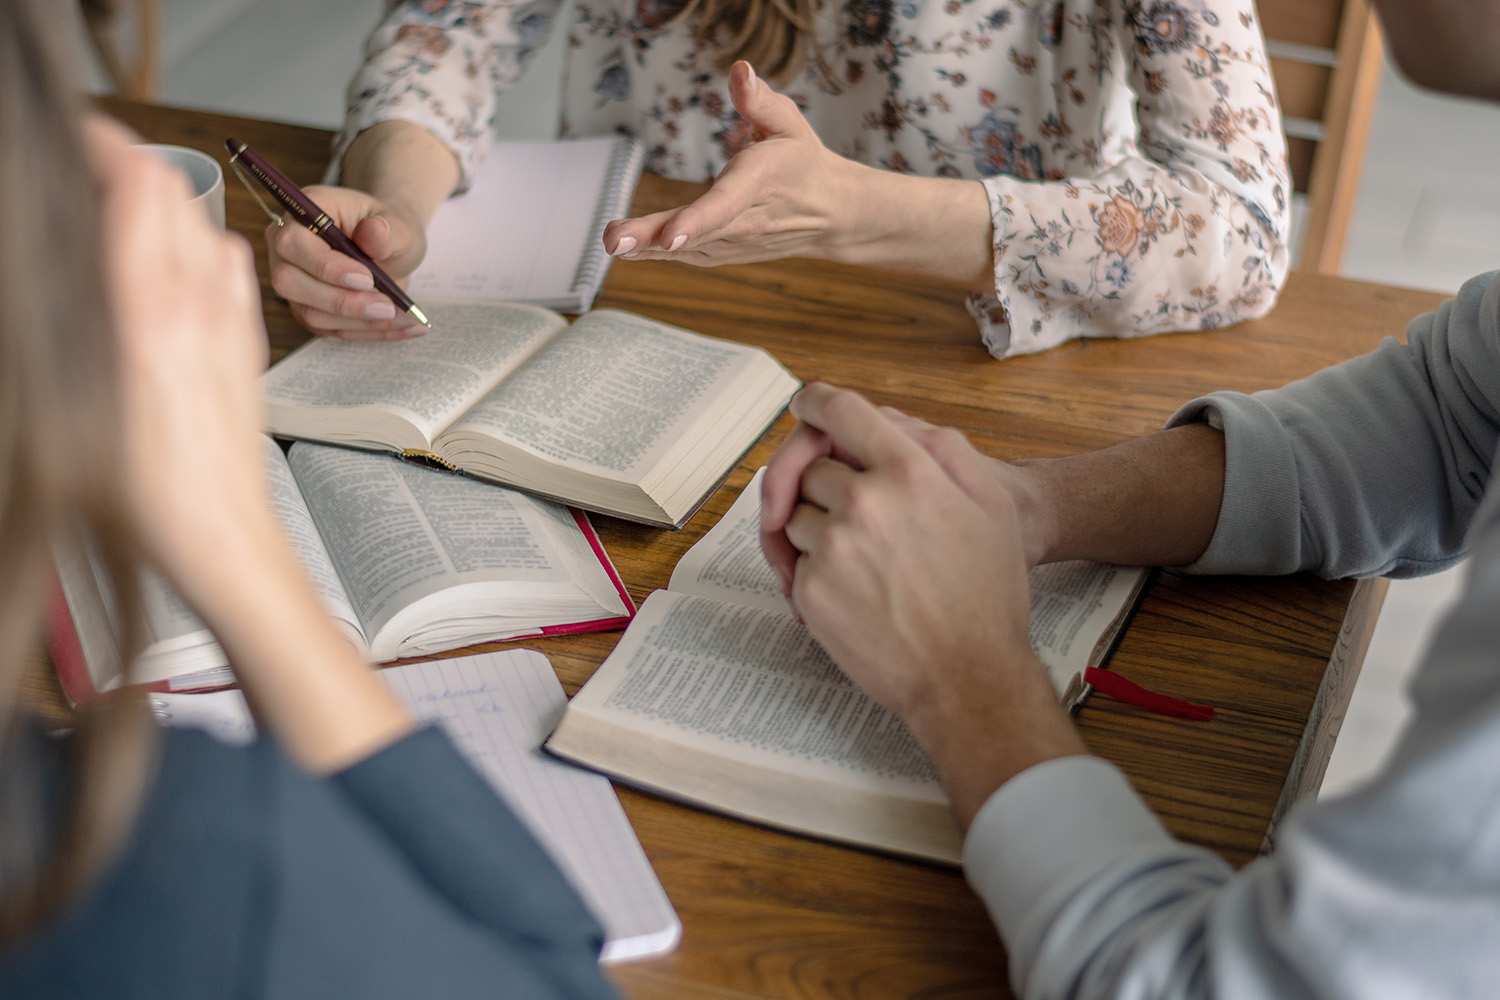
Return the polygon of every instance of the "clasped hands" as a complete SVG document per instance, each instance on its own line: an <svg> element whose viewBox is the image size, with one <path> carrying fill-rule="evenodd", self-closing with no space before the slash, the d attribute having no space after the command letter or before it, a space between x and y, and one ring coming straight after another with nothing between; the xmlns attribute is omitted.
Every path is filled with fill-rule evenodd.
<svg viewBox="0 0 1500 1000"><path fill-rule="evenodd" d="M1030 645L1028 571L1038 552L1028 551L1026 519L1037 509L1023 470L981 455L959 434L872 404L855 393L815 383L797 394L790 409L800 422L768 464L762 488L761 544L790 601L810 632L860 687L903 720L937 765L959 817L966 823L995 788L1034 762L1084 751Z"/></svg>

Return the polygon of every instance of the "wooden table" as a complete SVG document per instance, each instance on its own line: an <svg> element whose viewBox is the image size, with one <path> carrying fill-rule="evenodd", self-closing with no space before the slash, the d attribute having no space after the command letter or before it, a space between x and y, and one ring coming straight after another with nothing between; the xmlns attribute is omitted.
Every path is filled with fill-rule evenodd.
<svg viewBox="0 0 1500 1000"><path fill-rule="evenodd" d="M1270 317L1224 330L1123 341L1079 341L1036 356L998 362L985 354L958 292L882 273L801 260L708 270L657 262L616 262L597 305L628 309L712 335L764 345L801 378L834 381L939 424L957 425L983 450L1001 457L1052 455L1099 447L1157 428L1184 401L1215 388L1251 390L1275 386L1367 350L1440 300L1434 294L1310 275L1294 275ZM1257 856L1275 820L1298 795L1317 789L1383 593L1383 583L1188 578L1159 576L1111 662L1113 669L1145 685L1219 707L1211 724L1156 717L1096 694L1079 712L1078 725L1092 750L1120 765L1173 833L1241 864ZM632 997L841 997L1006 995L1004 956L982 907L956 872L785 835L621 789L626 809L684 923L683 943L673 955L616 969L614 979ZM325 131L110 101L105 105L151 140L199 147L224 160L223 139L231 133L260 150L300 184L320 179L330 138ZM678 557L718 518L791 426L785 417L682 532L669 533L596 517L599 534L637 601L664 584ZM240 184L227 182L228 225L252 237L260 251L266 317L275 359L307 338L265 282L263 214ZM550 657L570 694L586 679L619 638L613 634L526 641ZM700 188L647 176L636 196L636 213L680 204Z"/></svg>

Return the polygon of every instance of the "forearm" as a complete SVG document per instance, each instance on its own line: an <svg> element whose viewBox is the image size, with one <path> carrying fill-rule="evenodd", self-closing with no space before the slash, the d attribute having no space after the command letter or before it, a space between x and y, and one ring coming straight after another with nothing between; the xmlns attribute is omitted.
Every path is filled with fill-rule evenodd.
<svg viewBox="0 0 1500 1000"><path fill-rule="evenodd" d="M461 178L458 161L448 146L426 129L403 120L387 120L358 133L343 159L341 184L366 192L424 229L439 205L454 191Z"/></svg>
<svg viewBox="0 0 1500 1000"><path fill-rule="evenodd" d="M955 814L965 830L991 795L1016 775L1046 760L1086 754L1087 750L1063 708L1053 685L1029 648L977 650L972 668L956 676L946 670L920 706L909 713L906 722L937 768Z"/></svg>
<svg viewBox="0 0 1500 1000"><path fill-rule="evenodd" d="M843 185L845 221L832 227L825 256L841 262L907 273L983 293L993 292L992 225L988 197L982 184L976 181L921 177L850 163L852 183Z"/></svg>
<svg viewBox="0 0 1500 1000"><path fill-rule="evenodd" d="M1224 435L1205 424L1190 424L1134 439L1107 449L1059 459L1024 460L1016 463L1022 485L1018 493L1022 524L1028 526L1027 557L1030 564L1076 559L1146 566L1181 566L1194 562L1213 538L1223 495L1225 471Z"/></svg>
<svg viewBox="0 0 1500 1000"><path fill-rule="evenodd" d="M215 559L204 569L194 588L197 608L217 636L262 724L275 734L291 758L313 774L337 773L407 734L415 725L409 712L373 674L367 663L333 626L284 537L269 516L264 520L246 518L225 540Z"/></svg>

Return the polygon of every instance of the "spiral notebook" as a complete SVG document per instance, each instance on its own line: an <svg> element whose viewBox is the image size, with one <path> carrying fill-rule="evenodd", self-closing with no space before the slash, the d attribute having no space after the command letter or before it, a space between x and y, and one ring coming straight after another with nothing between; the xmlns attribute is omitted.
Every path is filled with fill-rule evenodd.
<svg viewBox="0 0 1500 1000"><path fill-rule="evenodd" d="M606 941L599 960L611 964L670 952L680 940L681 924L607 779L545 755L540 746L562 715L567 699L549 661L537 651L513 650L409 664L380 670L377 675L422 719L440 724L463 755L486 778L550 854L604 928ZM205 694L150 694L153 711L166 724L202 728L223 742L239 745L255 737L255 726L240 690Z"/></svg>
<svg viewBox="0 0 1500 1000"><path fill-rule="evenodd" d="M428 252L421 267L413 274L409 290L414 300L437 299L523 302L569 313L585 312L593 305L612 259L602 246L602 230L609 221L625 216L642 169L645 146L628 136L533 142L507 141L496 143L472 179L470 190L441 204L428 228Z"/></svg>

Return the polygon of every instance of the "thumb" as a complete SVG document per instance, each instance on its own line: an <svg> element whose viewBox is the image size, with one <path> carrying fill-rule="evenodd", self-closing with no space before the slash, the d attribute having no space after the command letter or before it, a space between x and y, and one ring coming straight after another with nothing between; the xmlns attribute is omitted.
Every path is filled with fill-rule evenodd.
<svg viewBox="0 0 1500 1000"><path fill-rule="evenodd" d="M742 60L731 66L729 81L729 95L736 111L754 127L759 139L805 131L810 127L792 99L777 93L758 77L749 63Z"/></svg>

